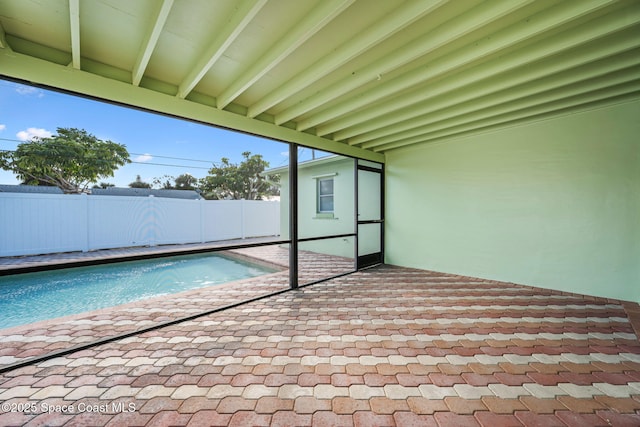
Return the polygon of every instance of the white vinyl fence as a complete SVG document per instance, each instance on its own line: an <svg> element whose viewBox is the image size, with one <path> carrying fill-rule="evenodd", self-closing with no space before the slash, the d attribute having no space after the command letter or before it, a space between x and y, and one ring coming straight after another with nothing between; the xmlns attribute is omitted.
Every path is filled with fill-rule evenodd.
<svg viewBox="0 0 640 427"><path fill-rule="evenodd" d="M138 246L150 246L168 244L200 243L225 240L280 235L280 203L276 201L213 200L191 200L149 197L0 193L0 256L14 256Z"/></svg>

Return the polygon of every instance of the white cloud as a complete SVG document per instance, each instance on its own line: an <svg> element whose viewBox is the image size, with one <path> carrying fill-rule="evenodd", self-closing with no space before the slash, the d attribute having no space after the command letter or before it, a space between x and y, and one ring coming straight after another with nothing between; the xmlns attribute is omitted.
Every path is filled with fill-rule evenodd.
<svg viewBox="0 0 640 427"><path fill-rule="evenodd" d="M41 90L32 86L18 85L16 88L16 92L21 95L26 95L40 97L38 98L44 97L44 92Z"/></svg>
<svg viewBox="0 0 640 427"><path fill-rule="evenodd" d="M288 151L284 151L280 153L281 155L281 156L285 157L289 157L289 153Z"/></svg>
<svg viewBox="0 0 640 427"><path fill-rule="evenodd" d="M153 159L153 156L147 153L138 156L133 159L133 161L140 162L147 162Z"/></svg>
<svg viewBox="0 0 640 427"><path fill-rule="evenodd" d="M33 139L34 137L45 138L52 137L53 133L47 130L40 128L28 128L27 130L19 131L16 135L19 140L24 141L28 141Z"/></svg>
<svg viewBox="0 0 640 427"><path fill-rule="evenodd" d="M0 131L2 131L6 129L6 125L2 124L0 124Z"/></svg>

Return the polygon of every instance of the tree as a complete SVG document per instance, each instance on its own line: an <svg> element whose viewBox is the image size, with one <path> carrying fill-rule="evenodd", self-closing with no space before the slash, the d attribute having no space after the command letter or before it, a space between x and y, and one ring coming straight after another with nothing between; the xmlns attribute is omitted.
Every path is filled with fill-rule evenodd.
<svg viewBox="0 0 640 427"><path fill-rule="evenodd" d="M131 188L143 188L150 189L152 185L143 181L142 180L140 175L137 175L135 181L130 183L129 186Z"/></svg>
<svg viewBox="0 0 640 427"><path fill-rule="evenodd" d="M174 176L166 175L166 174L161 177L157 177L153 179L153 186L156 186L161 189L174 189L174 187L171 183L171 180L175 180Z"/></svg>
<svg viewBox="0 0 640 427"><path fill-rule="evenodd" d="M183 174L178 176L175 180L175 189L182 190L195 190L198 185L198 180L191 175L187 173L188 174Z"/></svg>
<svg viewBox="0 0 640 427"><path fill-rule="evenodd" d="M29 184L38 184L45 183L59 187L65 193L81 193L87 191L89 184L97 182L100 178L111 177L114 171L125 164L130 162L128 152L125 146L111 141L103 141L84 130L73 128L57 128L57 135L45 138L36 137L30 141L19 144L15 151L6 151L0 152L0 168L13 172L22 181Z"/></svg>
<svg viewBox="0 0 640 427"><path fill-rule="evenodd" d="M243 152L242 155L244 159L240 164L234 164L230 162L228 158L222 158L219 166L214 165L209 171L209 175L200 180L200 187L203 197L207 199L234 199L259 200L268 195L277 194L277 188L273 187L278 177L267 177L263 175L264 170L270 165L259 154L251 155L251 152Z"/></svg>
<svg viewBox="0 0 640 427"><path fill-rule="evenodd" d="M19 184L21 185L42 186L55 186L48 182L46 182L40 179L36 179L30 178L32 179L25 179Z"/></svg>
<svg viewBox="0 0 640 427"><path fill-rule="evenodd" d="M104 189L111 188L115 187L115 184L106 182L103 181L98 184L95 185L91 188L98 189Z"/></svg>

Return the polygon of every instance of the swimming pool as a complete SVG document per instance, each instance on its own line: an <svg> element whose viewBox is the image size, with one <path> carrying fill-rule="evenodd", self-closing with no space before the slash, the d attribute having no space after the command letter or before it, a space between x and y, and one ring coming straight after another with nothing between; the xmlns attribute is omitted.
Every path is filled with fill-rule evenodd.
<svg viewBox="0 0 640 427"><path fill-rule="evenodd" d="M276 271L262 266L219 254L199 254L176 256L139 261L131 261L87 267L82 267L6 276L0 277L0 329L68 315L80 313L188 290L212 286L228 282L257 276Z"/></svg>

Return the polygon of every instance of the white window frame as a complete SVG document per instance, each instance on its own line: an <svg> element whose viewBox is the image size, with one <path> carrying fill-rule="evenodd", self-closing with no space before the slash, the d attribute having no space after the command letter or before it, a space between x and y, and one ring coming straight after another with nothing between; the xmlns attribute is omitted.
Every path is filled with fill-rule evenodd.
<svg viewBox="0 0 640 427"><path fill-rule="evenodd" d="M333 214L335 210L335 183L334 176L329 176L327 177L318 177L316 185L316 198L317 208L316 210L318 214ZM322 203L321 202L322 198L328 198L330 197L333 202L333 210L321 210ZM332 181L332 193L322 194L321 185L323 181Z"/></svg>

